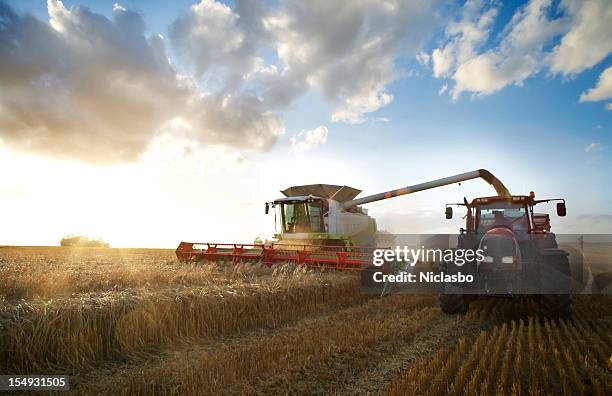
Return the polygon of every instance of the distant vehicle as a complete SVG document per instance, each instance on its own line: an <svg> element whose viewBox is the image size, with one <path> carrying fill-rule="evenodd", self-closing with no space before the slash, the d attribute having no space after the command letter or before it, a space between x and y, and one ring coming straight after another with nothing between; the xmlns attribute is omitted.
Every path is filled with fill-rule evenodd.
<svg viewBox="0 0 612 396"><path fill-rule="evenodd" d="M60 246L65 247L110 247L108 243L98 239L91 239L87 237L83 236L67 236L60 241Z"/></svg>

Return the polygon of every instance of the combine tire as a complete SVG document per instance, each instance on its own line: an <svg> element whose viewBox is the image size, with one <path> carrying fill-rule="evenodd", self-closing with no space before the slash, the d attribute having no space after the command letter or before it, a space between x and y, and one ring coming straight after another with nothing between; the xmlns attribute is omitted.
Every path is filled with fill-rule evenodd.
<svg viewBox="0 0 612 396"><path fill-rule="evenodd" d="M556 319L571 319L571 313L572 298L571 291L571 275L568 256L558 255L553 256L543 256L541 262L542 266L540 272L542 292L544 293L540 300L542 309L545 316Z"/></svg>
<svg viewBox="0 0 612 396"><path fill-rule="evenodd" d="M465 299L463 294L440 294L439 299L440 306L443 312L447 314L451 314L466 313L468 308L468 304Z"/></svg>

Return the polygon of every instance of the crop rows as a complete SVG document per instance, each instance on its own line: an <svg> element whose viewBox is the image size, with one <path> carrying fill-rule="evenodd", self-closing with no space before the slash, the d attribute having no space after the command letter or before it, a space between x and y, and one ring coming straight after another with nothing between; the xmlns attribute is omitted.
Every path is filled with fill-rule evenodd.
<svg viewBox="0 0 612 396"><path fill-rule="evenodd" d="M512 395L527 394L540 395L557 394L561 395L608 394L612 391L612 326L610 322L594 320L591 311L600 311L598 306L591 307L581 307L577 310L574 321L555 321L534 316L502 323L489 330L481 332L475 340L465 338L459 339L454 348L441 348L432 358L415 365L388 388L389 395L402 395L408 392L418 394L449 394Z"/></svg>
<svg viewBox="0 0 612 396"><path fill-rule="evenodd" d="M254 279L251 270L233 266L232 278L222 270L201 284L156 290L156 287L129 289L118 289L90 294L80 294L47 300L38 298L0 303L0 368L0 372L7 373L66 371L73 372L94 367L102 361L122 359L140 353L152 353L176 344L234 334L256 328L273 328L313 313L362 302L367 298L360 294L357 279L333 274L315 273L284 267L266 271L265 276ZM214 272L213 266L186 266L186 270ZM158 277L163 279L164 273L158 270Z"/></svg>
<svg viewBox="0 0 612 396"><path fill-rule="evenodd" d="M221 267L206 265L186 265L177 261L174 252L167 250L83 248L14 248L0 247L0 303L4 301L11 302L20 300L49 299L72 297L79 294L91 294L138 288L153 290L164 288L179 288L193 286L226 286L231 287L254 281L258 282L272 275L273 270L265 267L239 264Z"/></svg>
<svg viewBox="0 0 612 396"><path fill-rule="evenodd" d="M608 296L577 296L572 321L556 321L541 316L538 298L481 298L472 302L468 314L452 316L441 313L434 295L392 295L381 298L362 295L355 274L311 271L284 265L274 268L236 263L195 265L178 263L169 251L82 249L0 249L0 373L69 373L74 394L343 394L459 394L612 395L612 299Z"/></svg>
<svg viewBox="0 0 612 396"><path fill-rule="evenodd" d="M194 348L189 353L158 362L145 368L136 366L110 378L104 382L95 382L88 391L95 393L150 394L170 393L183 394L214 394L221 389L226 393L285 393L306 394L334 389L323 389L326 378L336 385L342 374L338 367L350 368L348 375L352 376L356 371L365 370L376 348L387 343L408 342L419 332L424 330L439 313L432 296L392 296L388 298L369 300L365 304L302 320L298 323L267 333L258 332L231 342L219 343L213 347L209 345Z"/></svg>

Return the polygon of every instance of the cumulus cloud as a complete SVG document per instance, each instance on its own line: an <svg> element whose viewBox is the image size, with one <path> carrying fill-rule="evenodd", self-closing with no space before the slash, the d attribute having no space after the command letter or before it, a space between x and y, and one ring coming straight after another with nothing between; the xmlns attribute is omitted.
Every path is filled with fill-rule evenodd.
<svg viewBox="0 0 612 396"><path fill-rule="evenodd" d="M332 115L332 120L350 123L359 123L365 121L365 114L375 111L391 102L393 98L385 89L396 77L393 61L402 54L416 55L421 44L435 26L434 8L437 2L421 0L404 1L396 0L359 0L348 2L333 2L321 0L307 2L290 0L265 18L264 25L273 38L278 56L283 66L282 76L269 86L268 98L284 98L291 97L311 87L318 89L325 99L337 106ZM331 18L330 23L321 23Z"/></svg>
<svg viewBox="0 0 612 396"><path fill-rule="evenodd" d="M296 152L302 152L306 151L323 144L326 143L328 135L328 128L325 126L318 126L316 129L302 131L295 136L290 138L291 151Z"/></svg>
<svg viewBox="0 0 612 396"><path fill-rule="evenodd" d="M5 145L61 158L77 158L85 161L104 163L136 160L163 125L180 116L191 126L191 138L198 142L258 149L270 147L284 130L280 119L264 106L255 94L243 93L238 95L226 90L201 94L192 78L178 75L168 58L165 40L159 35L145 36L146 27L141 15L118 5L113 7L113 18L109 19L84 7L66 8L60 0L48 0L49 22L41 21L32 16L18 14L4 3L0 3L0 136Z"/></svg>
<svg viewBox="0 0 612 396"><path fill-rule="evenodd" d="M216 84L222 88L228 90L240 88L243 84L245 79L250 79L255 71L260 71L265 68L257 52L260 43L265 42L266 34L262 24L262 19L267 11L259 1L247 0L237 1L235 9L214 0L203 0L191 6L189 11L180 16L172 23L169 33L169 37L176 52L194 68L195 76L199 78L208 73L207 80L209 85ZM218 81L210 81L213 77Z"/></svg>
<svg viewBox="0 0 612 396"><path fill-rule="evenodd" d="M418 62L425 66L429 65L430 60L431 56L428 53L424 52L419 52L415 57Z"/></svg>
<svg viewBox="0 0 612 396"><path fill-rule="evenodd" d="M566 74L578 73L593 66L603 60L612 50L612 3L608 0L593 0L589 1L579 0L563 0L562 5L568 14L569 22L569 31L563 37L559 45L555 47L552 53L551 66L551 71Z"/></svg>
<svg viewBox="0 0 612 396"><path fill-rule="evenodd" d="M115 7L113 20L97 15L84 8L66 9L61 2L49 0L48 4L49 24L28 15L18 15L6 4L0 3L0 122L0 135L6 144L49 154L100 161L134 158L149 140L154 129L167 118L174 102L181 100L187 93L167 61L162 41L159 37L145 38L144 24L140 15Z"/></svg>
<svg viewBox="0 0 612 396"><path fill-rule="evenodd" d="M491 30L498 13L498 3L484 0L468 0L464 5L460 18L447 26L445 43L432 51L433 75L437 78L453 79L455 83L450 92L455 101L463 92L471 92L480 95L489 95L511 85L522 85L526 79L546 69L553 73L569 74L579 72L600 62L612 51L612 33L610 21L612 10L612 3L602 0L587 2L572 0L563 0L558 4L551 0L531 0L525 5L517 9L511 19L496 38L491 37ZM548 50L552 43L561 36L560 43L552 49Z"/></svg>
<svg viewBox="0 0 612 396"><path fill-rule="evenodd" d="M443 47L434 49L431 56L433 64L433 74L436 78L448 76L458 65L472 58L476 55L478 49L486 42L492 25L498 12L497 8L491 6L486 4L480 0L468 0L463 7L460 20L449 23L445 31L448 41Z"/></svg>
<svg viewBox="0 0 612 396"><path fill-rule="evenodd" d="M408 54L414 55L435 26L434 2L422 0L360 0L352 2L337 2L321 1L305 2L294 0L285 1L275 8L270 8L254 0L237 2L234 9L211 0L202 0L172 24L169 37L177 53L189 62L198 77L204 77L207 85L232 93L255 92L267 109L284 110L311 88L318 90L324 99L335 107L330 119L337 122L358 123L365 121L365 114L375 111L391 102L393 98L386 90L388 84L396 78L394 63L398 57ZM275 53L279 65L264 61L264 53ZM330 15L334 15L334 23L323 23Z"/></svg>
<svg viewBox="0 0 612 396"><path fill-rule="evenodd" d="M19 13L0 1L0 138L6 146L57 157L104 163L138 160L156 137L180 120L181 128L171 128L174 133L193 140L197 145L222 145L247 149L268 149L285 130L280 115L301 96L313 88L334 107L330 119L337 122L360 123L370 114L393 101L387 86L402 74L397 72L395 62L402 57L414 58L422 45L436 26L438 1L424 0L361 0L342 2L289 0L273 6L260 0L237 0L232 7L215 0L202 0L190 7L169 25L168 40L158 34L149 35L143 16L115 3L110 19L83 7L67 7L59 0L47 0L48 22ZM332 16L334 23L320 23ZM420 60L427 62L426 54L421 53Z"/></svg>
<svg viewBox="0 0 612 396"><path fill-rule="evenodd" d="M551 5L551 0L532 0L527 5L516 12L504 30L505 34L498 46L478 54L469 54L462 59L457 60L458 65L453 76L456 83L452 91L453 98L457 99L462 92L468 91L486 95L491 94L511 84L521 85L525 79L538 72L542 66L544 44L558 33L562 27L562 20L549 20L548 16ZM487 10L483 15L490 15L492 10Z"/></svg>
<svg viewBox="0 0 612 396"><path fill-rule="evenodd" d="M581 94L580 98L580 102L593 101L599 101L606 100L612 98L612 66L603 71L599 78L596 86Z"/></svg>

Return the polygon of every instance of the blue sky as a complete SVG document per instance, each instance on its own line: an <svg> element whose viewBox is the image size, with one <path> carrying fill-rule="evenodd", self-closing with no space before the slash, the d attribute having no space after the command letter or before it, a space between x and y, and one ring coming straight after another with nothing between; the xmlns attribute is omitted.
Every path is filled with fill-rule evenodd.
<svg viewBox="0 0 612 396"><path fill-rule="evenodd" d="M18 15L30 14L52 31L51 54L32 57L25 48L4 50L0 81L7 88L0 98L0 164L14 169L13 176L0 182L0 201L14 230L0 232L0 244L52 244L66 233L99 234L119 246L173 246L177 239L247 239L273 233L260 205L289 185L322 182L351 185L372 193L479 168L489 168L518 195L534 190L539 197L566 197L569 217L552 222L562 232L611 232L612 211L610 184L612 137L612 82L603 77L612 64L612 33L609 22L612 8L609 2L550 1L508 2L495 1L445 2L355 2L346 7L328 2L257 2L227 3L184 1L115 1L53 1L45 1L4 1ZM469 183L370 206L382 227L394 232L450 231L460 225L443 221L443 203L492 193L486 185ZM128 201L74 189L70 174L77 168L84 178L96 177L98 182L83 188L114 190L120 185ZM25 18L10 21L24 29L0 30L0 43L23 40L35 51L36 35L28 36ZM42 185L41 166L59 175L52 188L55 200L40 201L40 189L22 181L32 179ZM45 216L41 230L32 233L14 213L33 207L32 216ZM89 205L107 205L111 200L120 208L100 215L84 215ZM51 81L47 85L11 84L21 70L31 70L30 81ZM70 219L49 215L57 205L81 209ZM95 16L80 14L77 7L87 7L110 23L105 29L97 26ZM196 226L175 213L209 219L206 226ZM165 230L151 233L150 212L154 211ZM55 98L58 103L38 102L42 94ZM593 46L572 51L571 42ZM41 110L24 112L11 113L18 107ZM160 47L170 63L159 62ZM124 47L111 37L127 37ZM147 27L138 32L139 20Z"/></svg>

